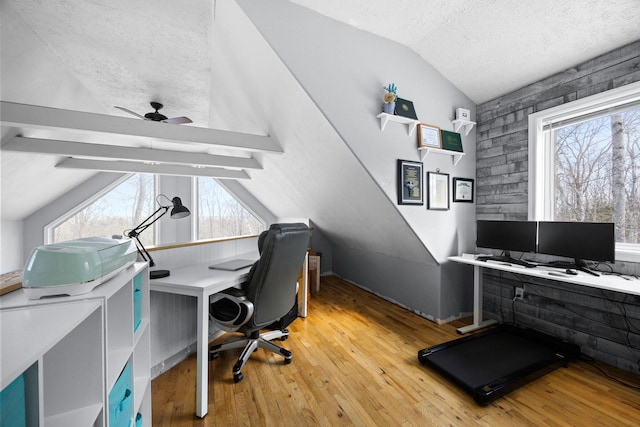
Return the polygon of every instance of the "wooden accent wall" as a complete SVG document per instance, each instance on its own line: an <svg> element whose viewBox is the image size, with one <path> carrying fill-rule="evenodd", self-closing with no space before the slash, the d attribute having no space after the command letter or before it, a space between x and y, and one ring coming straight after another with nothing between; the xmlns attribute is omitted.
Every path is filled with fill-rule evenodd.
<svg viewBox="0 0 640 427"><path fill-rule="evenodd" d="M528 118L529 114L629 84L640 80L640 40L479 106L476 111L477 141L476 211L478 219L526 220L528 213ZM520 302L513 302L513 286L524 286L527 295L527 284L513 274L485 273L486 286L484 295L485 315L532 327L577 343L585 354L626 370L640 373L640 298L581 286L568 285L549 280L525 281L531 284L530 298ZM617 271L640 276L640 264L619 262L614 267Z"/></svg>
<svg viewBox="0 0 640 427"><path fill-rule="evenodd" d="M606 54L491 101L479 105L476 111L477 133L477 161L476 202L478 219L499 219L526 220L528 204L528 115L533 113L612 89L640 80L640 40L629 45Z"/></svg>

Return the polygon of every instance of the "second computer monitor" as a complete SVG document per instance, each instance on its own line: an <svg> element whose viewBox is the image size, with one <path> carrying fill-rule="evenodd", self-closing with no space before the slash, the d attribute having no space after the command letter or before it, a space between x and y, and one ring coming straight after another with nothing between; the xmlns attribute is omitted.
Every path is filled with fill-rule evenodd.
<svg viewBox="0 0 640 427"><path fill-rule="evenodd" d="M567 222L539 222L538 253L574 258L577 262L585 260L607 262L605 261L615 262L615 235L613 223Z"/></svg>
<svg viewBox="0 0 640 427"><path fill-rule="evenodd" d="M508 253L509 251L530 252L536 252L537 232L537 222L533 221L511 221L489 220L477 220L477 233L476 246L482 248L502 250Z"/></svg>

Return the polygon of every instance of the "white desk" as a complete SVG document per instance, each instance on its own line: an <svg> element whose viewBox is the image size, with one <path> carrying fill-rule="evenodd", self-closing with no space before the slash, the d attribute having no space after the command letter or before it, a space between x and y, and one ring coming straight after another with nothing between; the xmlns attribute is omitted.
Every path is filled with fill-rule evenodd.
<svg viewBox="0 0 640 427"><path fill-rule="evenodd" d="M250 267L234 271L217 270L207 268L214 262L207 262L171 270L170 277L150 280L150 290L197 297L197 358L196 415L201 418L207 414L208 400L208 379L209 297L218 292L238 285L244 282L248 275ZM306 302L308 281L305 273L303 277L302 302L300 309L301 317L306 317ZM256 254L246 254L233 257L244 259L256 259ZM307 261L305 256L304 271L306 271ZM227 261L224 259L215 261L218 262Z"/></svg>
<svg viewBox="0 0 640 427"><path fill-rule="evenodd" d="M525 268L521 266L502 263L491 263L461 256L455 256L447 258L451 261L474 266L474 297L473 324L457 329L458 333L463 334L498 323L494 320L482 320L482 313L483 279L482 268L487 268L551 280L565 282L635 295L640 295L640 280L632 278L628 280L620 276L608 275L594 276L578 270L576 275L562 274L566 269L541 266L533 268Z"/></svg>

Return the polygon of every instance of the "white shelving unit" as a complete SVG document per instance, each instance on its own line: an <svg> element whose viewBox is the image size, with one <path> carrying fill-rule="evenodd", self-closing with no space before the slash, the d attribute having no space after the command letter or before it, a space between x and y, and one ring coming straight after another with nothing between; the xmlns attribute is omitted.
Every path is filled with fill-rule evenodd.
<svg viewBox="0 0 640 427"><path fill-rule="evenodd" d="M419 122L420 121L416 120L396 115L386 113L382 113L377 116L381 122L381 129L383 132L386 126L389 121L404 124L406 124L408 129L408 135L412 135L416 128Z"/></svg>
<svg viewBox="0 0 640 427"><path fill-rule="evenodd" d="M1 373L0 391L22 375L24 379L27 425L56 426L83 425L101 427L113 425L109 418L109 395L124 367L130 365L132 372L131 384L127 385L132 398L131 426L135 426L135 417L139 412L142 416L142 426L151 426L150 330L149 275L147 263L136 263L89 293L72 297L58 297L29 301L20 289L0 297L0 337ZM134 283L136 276L140 289L138 315L134 313ZM138 316L140 321L136 329L133 320Z"/></svg>
<svg viewBox="0 0 640 427"><path fill-rule="evenodd" d="M420 158L422 162L430 153L442 154L443 155L448 155L452 157L453 164L455 165L461 160L465 153L448 150L444 150L439 148L427 147L418 147L420 154Z"/></svg>
<svg viewBox="0 0 640 427"><path fill-rule="evenodd" d="M104 388L102 369L103 363L102 330L102 309L99 301L78 301L65 303L44 305L26 308L15 308L0 311L1 339L1 386L3 390L21 375L25 375L25 401L27 425L67 426L72 425L101 425L103 392ZM86 384L81 389L69 385Z"/></svg>
<svg viewBox="0 0 640 427"><path fill-rule="evenodd" d="M454 128L455 133L460 131L460 129L464 128L465 136L467 136L476 124L476 122L461 119L457 119L452 121Z"/></svg>

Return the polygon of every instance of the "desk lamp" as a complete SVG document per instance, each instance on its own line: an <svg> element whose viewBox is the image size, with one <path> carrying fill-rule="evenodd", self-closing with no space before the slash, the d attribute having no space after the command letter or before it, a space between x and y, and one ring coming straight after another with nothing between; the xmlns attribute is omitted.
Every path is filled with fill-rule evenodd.
<svg viewBox="0 0 640 427"><path fill-rule="evenodd" d="M135 239L138 252L144 260L149 262L150 267L155 266L155 263L150 255L138 237L142 232L157 221L171 209L170 217L174 219L184 218L190 215L190 211L183 205L179 197L175 197L171 200L172 206L166 205L161 205L158 200L161 196L169 200L167 196L161 194L156 198L156 202L161 206L140 224L132 230L125 231L125 234L130 238ZM153 279L170 276L170 270L155 270L150 272L150 278Z"/></svg>

